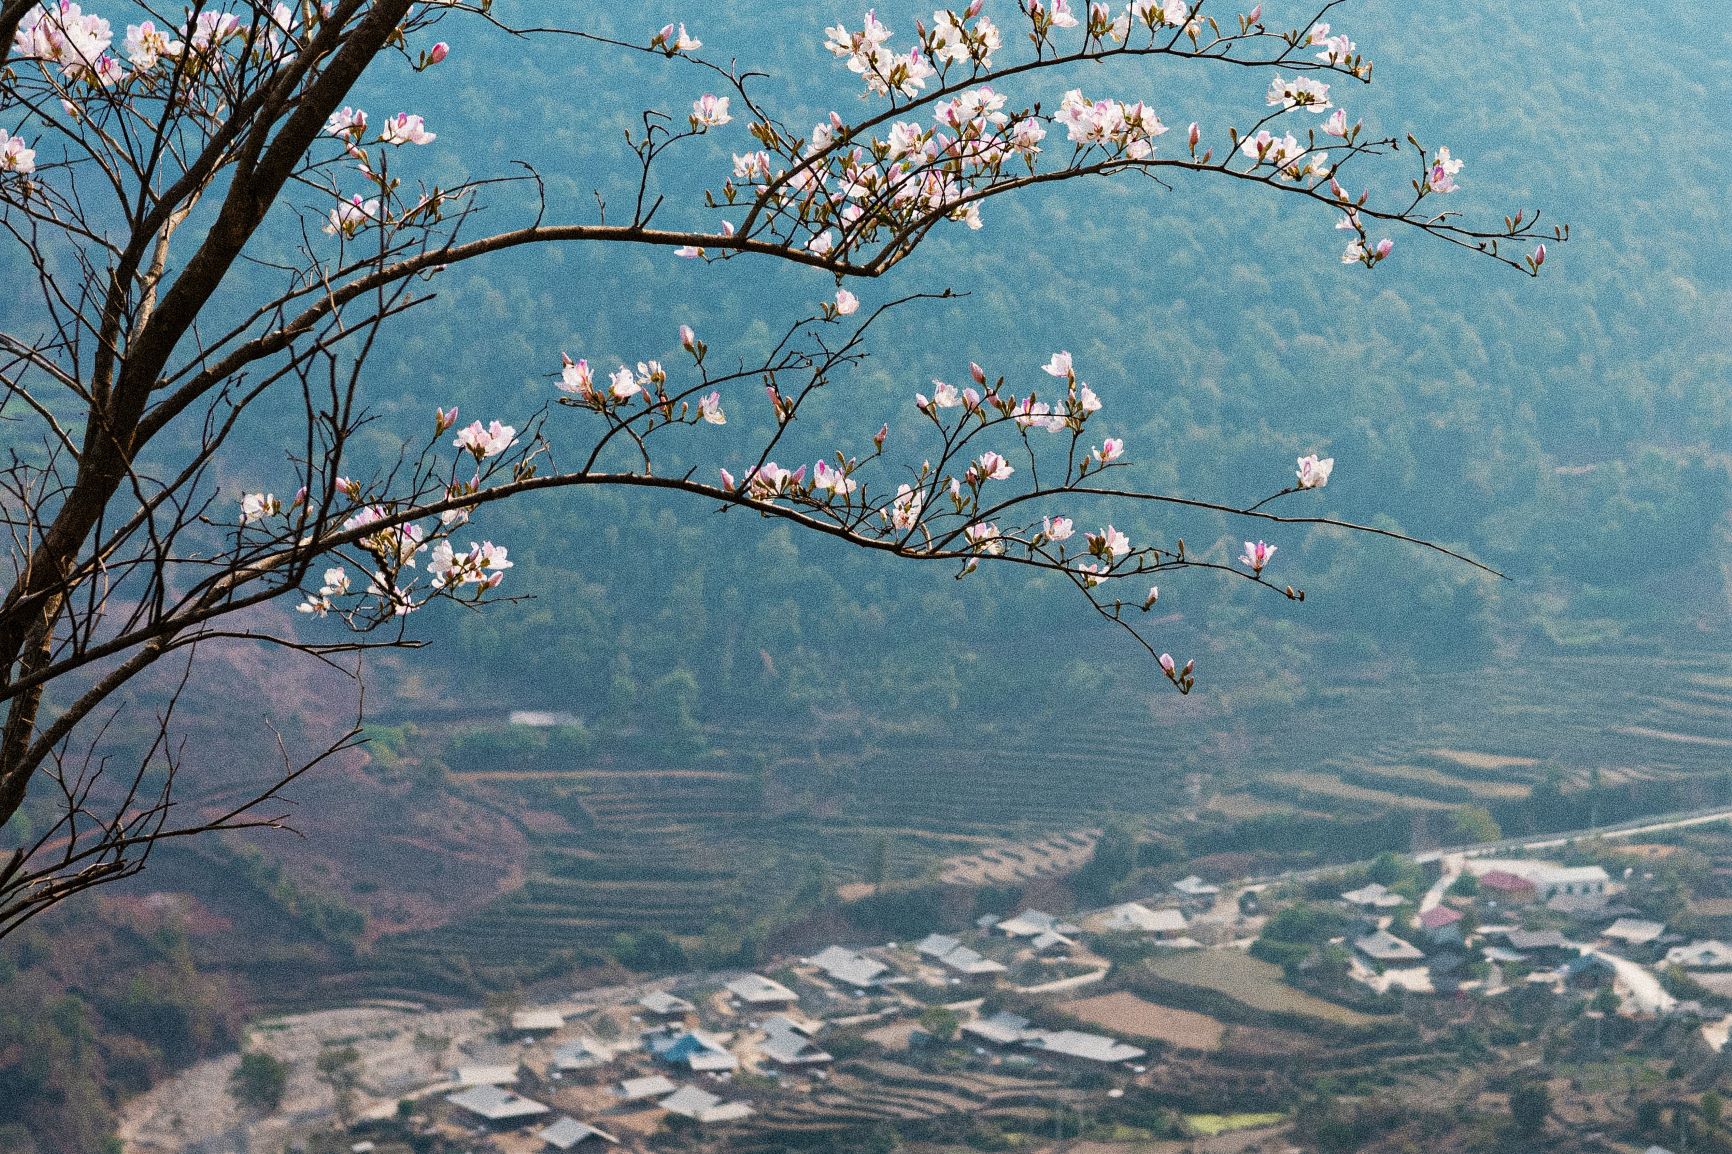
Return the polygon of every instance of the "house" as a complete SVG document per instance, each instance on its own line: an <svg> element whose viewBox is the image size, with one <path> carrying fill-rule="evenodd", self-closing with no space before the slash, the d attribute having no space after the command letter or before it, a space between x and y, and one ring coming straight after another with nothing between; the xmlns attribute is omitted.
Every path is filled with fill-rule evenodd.
<svg viewBox="0 0 1732 1154"><path fill-rule="evenodd" d="M1478 876L1481 892L1489 894L1507 902L1523 902L1532 900L1536 893L1536 887L1530 880L1507 871L1494 869Z"/></svg>
<svg viewBox="0 0 1732 1154"><path fill-rule="evenodd" d="M1029 1036L1031 1023L1029 1019L1005 1011L1001 1011L990 1016L961 1024L960 1031L1000 1046L1012 1045L1023 1041Z"/></svg>
<svg viewBox="0 0 1732 1154"><path fill-rule="evenodd" d="M1580 954L1580 947L1555 930L1535 931L1513 930L1506 934L1506 941L1510 948L1527 955L1533 960L1542 964L1555 964Z"/></svg>
<svg viewBox="0 0 1732 1154"><path fill-rule="evenodd" d="M1075 940L1057 932L1049 930L1037 935L1029 942L1035 952L1042 953L1057 949L1068 949L1075 945Z"/></svg>
<svg viewBox="0 0 1732 1154"><path fill-rule="evenodd" d="M1093 1062L1114 1063L1132 1060L1146 1055L1146 1050L1119 1042L1109 1037L1072 1030L1042 1031L1029 1032L1022 1044L1051 1054Z"/></svg>
<svg viewBox="0 0 1732 1154"><path fill-rule="evenodd" d="M960 939L933 932L914 945L914 949L918 954L935 959L939 959L950 953L961 945Z"/></svg>
<svg viewBox="0 0 1732 1154"><path fill-rule="evenodd" d="M1679 966L1689 969L1718 969L1732 967L1732 946L1717 940L1708 940L1675 947L1669 950L1665 956L1666 964Z"/></svg>
<svg viewBox="0 0 1732 1154"><path fill-rule="evenodd" d="M515 1064L506 1065L468 1066L457 1068L453 1073L453 1080L463 1087L482 1086L498 1086L515 1084L518 1080L520 1067Z"/></svg>
<svg viewBox="0 0 1732 1154"><path fill-rule="evenodd" d="M1415 961L1425 958L1422 950L1382 929L1356 939L1353 944L1356 949L1374 961L1381 962Z"/></svg>
<svg viewBox="0 0 1732 1154"><path fill-rule="evenodd" d="M694 1071L705 1072L731 1071L739 1067L738 1059L717 1039L696 1029L652 1035L648 1040L649 1049L656 1058L671 1065L685 1065Z"/></svg>
<svg viewBox="0 0 1732 1154"><path fill-rule="evenodd" d="M1624 917L1617 920L1600 932L1602 936L1634 946L1648 944L1661 937L1665 932L1665 927L1662 923L1636 918Z"/></svg>
<svg viewBox="0 0 1732 1154"><path fill-rule="evenodd" d="M658 1098L673 1092L679 1087L664 1075L657 1074L648 1076L627 1079L621 1082L617 1092L620 1097L628 1102L640 1101L651 1098Z"/></svg>
<svg viewBox="0 0 1732 1154"><path fill-rule="evenodd" d="M1390 909L1401 905L1406 900L1401 895L1393 893L1380 883L1371 883L1360 888L1342 893L1339 898L1348 904L1370 909Z"/></svg>
<svg viewBox="0 0 1732 1154"><path fill-rule="evenodd" d="M742 1001L752 1005L788 1005L798 1001L798 994L772 979L753 973L725 983L725 989Z"/></svg>
<svg viewBox="0 0 1732 1154"><path fill-rule="evenodd" d="M1515 964L1525 962L1529 959L1527 955L1505 947L1489 946L1483 949L1482 954L1486 961L1501 964Z"/></svg>
<svg viewBox="0 0 1732 1154"><path fill-rule="evenodd" d="M449 1095L444 1100L491 1126L517 1125L527 1119L551 1113L549 1107L497 1085L476 1085Z"/></svg>
<svg viewBox="0 0 1732 1154"><path fill-rule="evenodd" d="M592 1037L584 1036L556 1047L552 1055L552 1064L554 1069L565 1072L597 1069L611 1062L616 1055L616 1050Z"/></svg>
<svg viewBox="0 0 1732 1154"><path fill-rule="evenodd" d="M695 1011L694 1003L665 991L653 991L639 999L637 1004L654 1015L662 1017L684 1016Z"/></svg>
<svg viewBox="0 0 1732 1154"><path fill-rule="evenodd" d="M998 922L995 927L1009 936L1034 938L1047 933L1066 935L1080 932L1080 927L1064 922L1052 915L1036 910L1024 910L1013 917Z"/></svg>
<svg viewBox="0 0 1732 1154"><path fill-rule="evenodd" d="M839 946L831 946L808 960L812 964L833 980L859 988L865 988L876 984L880 976L888 971L888 966L876 960Z"/></svg>
<svg viewBox="0 0 1732 1154"><path fill-rule="evenodd" d="M753 1111L748 1104L725 1102L718 1096L694 1087L684 1087L660 1102L661 1107L671 1113L689 1118L702 1123L715 1123L739 1120L751 1115Z"/></svg>
<svg viewBox="0 0 1732 1154"><path fill-rule="evenodd" d="M985 957L976 951L966 946L959 946L939 959L941 963L961 977L976 979L983 979L1006 972L1009 968L1002 963Z"/></svg>
<svg viewBox="0 0 1732 1154"><path fill-rule="evenodd" d="M1206 898L1212 898L1221 892L1220 887L1206 882L1198 876L1193 874L1173 884L1173 889L1189 898L1197 899Z"/></svg>
<svg viewBox="0 0 1732 1154"><path fill-rule="evenodd" d="M1609 895L1602 893L1590 894L1557 894L1545 903L1548 909L1582 921L1595 921L1615 916L1609 903Z"/></svg>
<svg viewBox="0 0 1732 1154"><path fill-rule="evenodd" d="M542 1143L554 1149L563 1151L575 1149L586 1141L594 1140L600 1143L617 1144L619 1139L612 1134L564 1115L554 1123L538 1132L536 1136Z"/></svg>
<svg viewBox="0 0 1732 1154"><path fill-rule="evenodd" d="M1607 893L1610 878L1606 870L1599 866L1564 867L1549 865L1530 876L1540 897L1546 901L1557 895L1598 895Z"/></svg>
<svg viewBox="0 0 1732 1154"><path fill-rule="evenodd" d="M781 1015L770 1017L764 1024L765 1038L760 1045L761 1052L773 1062L783 1066L815 1065L833 1061L833 1057L811 1041L809 1029L800 1023Z"/></svg>
<svg viewBox="0 0 1732 1154"><path fill-rule="evenodd" d="M518 1033L544 1033L553 1032L563 1028L564 1020L563 1015L555 1009L532 1009L513 1012L511 1016L511 1031Z"/></svg>
<svg viewBox="0 0 1732 1154"><path fill-rule="evenodd" d="M1102 924L1104 929L1114 932L1135 932L1146 933L1165 938L1179 936L1187 930L1186 918L1180 910L1171 908L1151 909L1139 903L1131 902L1115 907Z"/></svg>
<svg viewBox="0 0 1732 1154"><path fill-rule="evenodd" d="M1453 908L1441 905L1421 913L1417 920L1418 927L1428 940L1436 944L1442 944L1462 941L1462 929L1463 913Z"/></svg>

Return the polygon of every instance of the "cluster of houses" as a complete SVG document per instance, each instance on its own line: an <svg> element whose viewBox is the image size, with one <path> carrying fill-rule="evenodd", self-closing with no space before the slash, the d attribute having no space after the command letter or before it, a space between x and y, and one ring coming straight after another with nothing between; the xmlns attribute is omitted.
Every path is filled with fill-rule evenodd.
<svg viewBox="0 0 1732 1154"><path fill-rule="evenodd" d="M1658 972L1675 965L1699 977L1716 976L1732 991L1732 947L1717 941L1688 941L1618 900L1626 887L1599 865L1567 866L1542 861L1469 859L1462 866L1478 882L1473 894L1431 898L1416 911L1403 896L1375 883L1342 893L1338 901L1362 916L1362 929L1351 937L1355 977L1379 990L1396 986L1416 992L1470 990L1496 996L1516 980L1559 990L1612 987L1623 996L1625 1008L1646 1013L1703 1013L1700 1004L1679 1001L1663 991Z"/></svg>
<svg viewBox="0 0 1732 1154"><path fill-rule="evenodd" d="M489 1133L532 1137L541 1149L562 1151L616 1145L626 1135L655 1127L653 1110L703 1126L749 1120L754 1108L737 1090L736 1076L745 1072L793 1086L800 1080L824 1081L833 1056L824 1047L825 1032L836 1025L874 1025L917 1014L933 1002L933 988L968 987L961 1002L948 1003L967 1016L959 1031L983 1053L1013 1052L1031 1059L1099 1066L1130 1064L1146 1056L1146 1050L1102 1034L1043 1027L1020 1015L987 1010L993 990L1017 972L1103 974L1109 963L1090 954L1082 939L1092 933L1132 935L1176 948L1199 948L1191 933L1220 890L1195 877L1176 886L1172 904L1125 903L1075 922L1029 908L1005 918L982 918L968 939L936 932L914 943L857 949L834 945L768 974L745 973L647 991L630 1004L605 1008L616 1018L628 1017L629 1028L610 1027L608 1039L556 1007L519 1010L508 1021L516 1061L461 1067L440 1091L451 1123L476 1136Z"/></svg>

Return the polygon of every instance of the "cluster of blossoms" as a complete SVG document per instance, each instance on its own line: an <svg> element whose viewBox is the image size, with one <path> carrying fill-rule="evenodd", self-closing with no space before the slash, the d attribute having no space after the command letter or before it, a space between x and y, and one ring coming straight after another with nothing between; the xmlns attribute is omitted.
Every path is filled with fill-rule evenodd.
<svg viewBox="0 0 1732 1154"><path fill-rule="evenodd" d="M826 28L825 47L834 55L845 60L850 71L862 77L868 92L877 95L899 94L911 98L917 96L937 71L920 45L914 45L905 53L899 53L888 46L892 33L876 16L875 11L867 11L860 32L851 32L842 24Z"/></svg>
<svg viewBox="0 0 1732 1154"><path fill-rule="evenodd" d="M1133 160L1145 160L1154 153L1153 139L1169 130L1149 107L1141 101L1132 104L1106 100L1088 101L1080 90L1074 89L1064 93L1056 120L1067 129L1068 139L1082 147L1101 146L1116 150Z"/></svg>
<svg viewBox="0 0 1732 1154"><path fill-rule="evenodd" d="M426 566L435 590L474 584L479 592L497 588L503 580L505 571L515 564L508 559L508 550L491 542L473 543L467 552L457 553L448 540L442 540L433 546Z"/></svg>
<svg viewBox="0 0 1732 1154"><path fill-rule="evenodd" d="M365 148L369 119L366 110L345 106L329 117L323 131L340 142L348 154L358 162L359 171L384 194L393 193L398 183L375 168ZM352 239L368 226L390 223L390 215L381 197L365 197L358 194L345 199L340 198L328 214L323 232ZM418 114L399 112L385 120L375 140L382 146L428 145L437 139L437 134L428 130L424 118ZM426 211L436 211L445 197L436 192L423 198L398 219L402 220ZM433 55L443 60L442 45L436 45Z"/></svg>
<svg viewBox="0 0 1732 1154"><path fill-rule="evenodd" d="M1370 65L1355 56L1356 44L1345 34L1332 34L1331 25L1319 22L1308 31L1306 42L1309 46L1318 47L1322 50L1315 55L1316 60L1332 67L1345 68L1357 77L1364 78L1370 74Z"/></svg>
<svg viewBox="0 0 1732 1154"><path fill-rule="evenodd" d="M351 593L352 584L346 570L340 567L330 567L324 572L322 585L316 593L308 595L297 608L299 612L323 617L337 608L333 599Z"/></svg>
<svg viewBox="0 0 1732 1154"><path fill-rule="evenodd" d="M206 65L219 65L228 43L246 41L262 60L280 60L289 52L295 36L295 12L285 3L274 4L258 32L235 13L210 9L188 14L187 23L178 30L158 27L151 19L127 27L122 49L124 60L110 52L115 37L109 20L85 11L74 0L51 0L25 14L14 35L13 53L17 58L57 65L65 79L101 87L121 84L133 77L148 74L164 59L176 60L190 54Z"/></svg>

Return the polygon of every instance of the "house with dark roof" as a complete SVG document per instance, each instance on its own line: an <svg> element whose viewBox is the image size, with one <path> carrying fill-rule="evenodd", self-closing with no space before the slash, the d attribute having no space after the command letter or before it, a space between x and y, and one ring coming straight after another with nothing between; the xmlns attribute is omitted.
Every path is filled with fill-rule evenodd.
<svg viewBox="0 0 1732 1154"><path fill-rule="evenodd" d="M1535 885L1532 881L1504 870L1493 869L1479 876L1479 885L1482 893L1488 893L1506 902L1522 902L1534 900L1537 892Z"/></svg>
<svg viewBox="0 0 1732 1154"><path fill-rule="evenodd" d="M1419 915L1417 922L1422 933L1431 943L1440 944L1458 942L1462 940L1462 924L1464 916L1460 911L1448 906L1440 905Z"/></svg>

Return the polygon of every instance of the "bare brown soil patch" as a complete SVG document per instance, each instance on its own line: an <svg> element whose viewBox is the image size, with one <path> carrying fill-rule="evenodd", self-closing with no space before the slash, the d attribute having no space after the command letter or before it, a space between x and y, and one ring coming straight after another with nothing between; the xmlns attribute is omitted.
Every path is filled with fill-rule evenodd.
<svg viewBox="0 0 1732 1154"><path fill-rule="evenodd" d="M1059 1003L1059 1010L1118 1035L1164 1042L1185 1049L1209 1052L1219 1051L1226 1028L1223 1023L1204 1014L1153 1004L1125 990L1112 993Z"/></svg>

